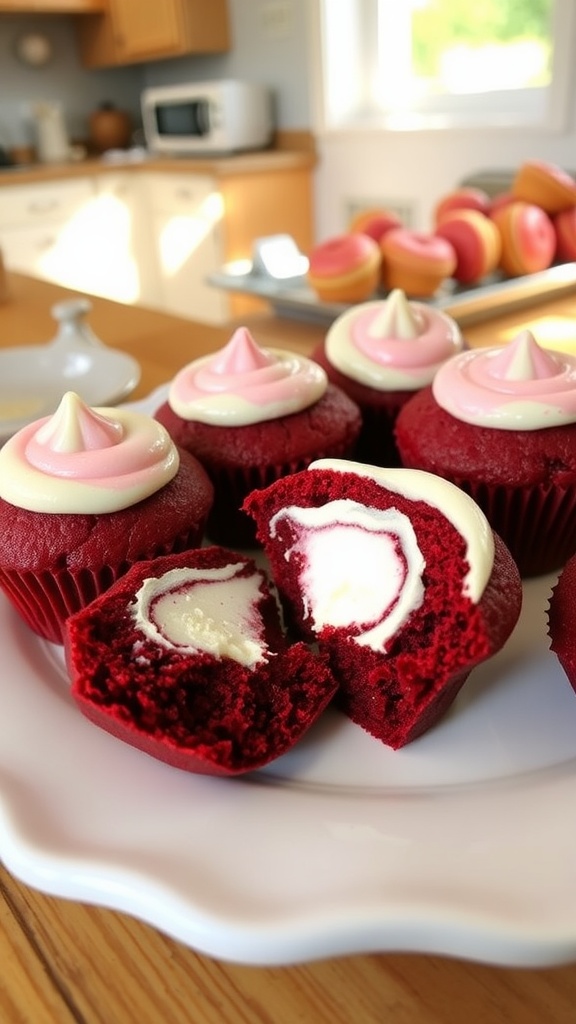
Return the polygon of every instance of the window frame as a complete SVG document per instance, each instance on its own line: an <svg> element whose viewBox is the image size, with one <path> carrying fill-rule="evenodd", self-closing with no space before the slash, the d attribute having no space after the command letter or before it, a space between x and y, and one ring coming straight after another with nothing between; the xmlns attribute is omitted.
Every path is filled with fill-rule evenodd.
<svg viewBox="0 0 576 1024"><path fill-rule="evenodd" d="M552 82L548 88L490 92L438 98L415 107L391 111L383 109L377 102L378 27L378 0L315 0L315 30L320 56L317 113L318 130L325 135L353 130L372 131L404 131L476 129L515 129L561 132L567 129L572 111L576 59L576 0L555 0L553 23ZM337 36L327 15L346 19L346 32Z"/></svg>

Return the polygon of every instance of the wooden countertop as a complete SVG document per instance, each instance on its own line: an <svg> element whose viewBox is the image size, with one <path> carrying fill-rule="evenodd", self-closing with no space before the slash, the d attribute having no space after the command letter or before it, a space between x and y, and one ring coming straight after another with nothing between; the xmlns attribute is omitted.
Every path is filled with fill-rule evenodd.
<svg viewBox="0 0 576 1024"><path fill-rule="evenodd" d="M396 954L347 956L298 966L262 968L223 963L201 955L132 918L116 912L57 899L28 888L0 869L0 955L2 963L0 990L0 1018L3 1024L218 1024L461 1024L573 1024L576 1019L576 968L571 966L543 969L501 968L435 956ZM222 343L229 335L228 329L203 326L154 312L122 306L95 297L89 323L104 341L133 354L142 362L143 375L137 394L143 395L170 376L183 362ZM0 336L2 345L34 343L52 338L54 329L49 306L69 294L65 290L19 276L9 277L11 300L0 305ZM565 298L499 322L469 329L472 342L479 344L507 337L519 326L537 325L539 330L558 329L565 337L576 321L576 297ZM260 341L285 343L306 352L322 333L320 328L263 315L250 324Z"/></svg>
<svg viewBox="0 0 576 1024"><path fill-rule="evenodd" d="M316 156L312 150L299 150L272 149L263 151L222 157L175 158L146 156L143 160L90 158L84 160L50 164L34 164L0 168L0 187L19 184L45 183L73 178L101 175L121 170L136 174L148 171L168 173L203 174L221 178L235 176L278 172L288 170L313 168L316 162Z"/></svg>

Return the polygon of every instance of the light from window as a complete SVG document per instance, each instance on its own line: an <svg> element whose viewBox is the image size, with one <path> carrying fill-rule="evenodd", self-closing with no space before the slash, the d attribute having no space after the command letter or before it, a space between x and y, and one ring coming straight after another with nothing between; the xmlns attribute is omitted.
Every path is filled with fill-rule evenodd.
<svg viewBox="0 0 576 1024"><path fill-rule="evenodd" d="M438 127L459 125L546 125L559 128L566 112L569 89L570 51L576 23L573 0L485 0L480 4L471 4L469 0L320 0L324 69L324 105L326 126Z"/></svg>

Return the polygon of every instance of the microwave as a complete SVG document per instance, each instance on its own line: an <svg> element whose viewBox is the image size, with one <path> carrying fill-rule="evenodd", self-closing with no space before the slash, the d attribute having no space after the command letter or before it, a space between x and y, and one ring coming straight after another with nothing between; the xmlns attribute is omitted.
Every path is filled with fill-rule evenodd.
<svg viewBox="0 0 576 1024"><path fill-rule="evenodd" d="M273 131L272 100L270 92L261 85L230 79L146 88L142 94L141 105L144 136L147 147L153 153L171 155L224 154L264 148L271 143Z"/></svg>

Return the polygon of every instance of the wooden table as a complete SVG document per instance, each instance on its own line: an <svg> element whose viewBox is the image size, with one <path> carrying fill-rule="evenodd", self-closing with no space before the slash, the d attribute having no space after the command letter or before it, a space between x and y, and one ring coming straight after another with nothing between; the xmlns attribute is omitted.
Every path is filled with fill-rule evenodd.
<svg viewBox="0 0 576 1024"><path fill-rule="evenodd" d="M254 1024L472 1024L576 1024L576 965L544 969L512 969L413 954L361 955L295 966L266 968L231 965L202 956L144 924L116 912L49 897L27 888L0 868L0 1021L4 1024ZM104 341L138 357L144 370L137 394L144 395L193 355L222 343L230 331L200 325L94 298L90 324ZM55 333L49 306L68 294L50 285L15 276L9 279L11 300L0 306L0 345L46 341ZM576 326L576 297L569 297L468 330L474 344L508 337L520 325L535 325L539 332L555 329L565 339ZM306 351L321 334L320 328L263 317L251 325L259 341L288 343Z"/></svg>

